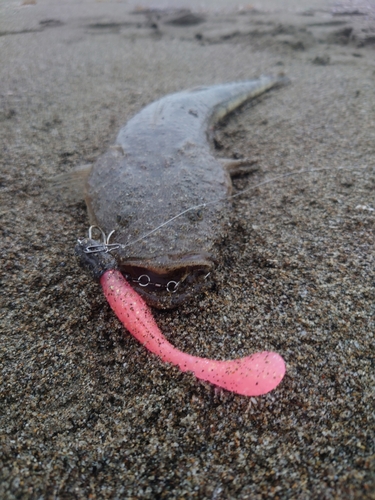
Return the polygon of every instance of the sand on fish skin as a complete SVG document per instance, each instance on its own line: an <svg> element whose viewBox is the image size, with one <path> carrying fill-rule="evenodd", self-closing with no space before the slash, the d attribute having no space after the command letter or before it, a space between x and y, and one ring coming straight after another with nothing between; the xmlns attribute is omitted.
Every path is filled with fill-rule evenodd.
<svg viewBox="0 0 375 500"><path fill-rule="evenodd" d="M0 165L1 282L0 391L0 495L1 499L36 498L139 498L260 499L264 498L375 499L374 437L375 167L374 17L366 2L343 3L341 8L322 1L281 2L191 2L192 16L170 7L187 7L181 2L95 2L65 3L49 0L25 4L11 0L2 4L0 14ZM287 362L287 374L279 388L264 397L248 398L221 391L159 361L125 332L108 307L98 285L79 269L72 253L76 239L86 235L88 222L84 203L69 201L45 188L47 178L93 161L111 145L120 126L143 106L165 94L191 87L281 73L287 74L292 84L264 96L235 114L216 133L217 154L222 157L251 158L259 168L256 173L234 180L235 190L244 189L277 175L299 169L332 168L332 173L300 175L260 187L233 202L224 236L219 242L221 258L209 289L175 311L155 313L156 321L169 340L179 348L194 355L227 359L265 349L279 352ZM155 6L169 8L163 11L147 10Z"/></svg>

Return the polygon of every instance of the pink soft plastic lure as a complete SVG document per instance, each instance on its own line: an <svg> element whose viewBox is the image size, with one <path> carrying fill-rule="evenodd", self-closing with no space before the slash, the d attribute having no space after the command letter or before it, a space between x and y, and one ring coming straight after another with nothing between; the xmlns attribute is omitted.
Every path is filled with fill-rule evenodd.
<svg viewBox="0 0 375 500"><path fill-rule="evenodd" d="M171 363L179 367L182 372L192 371L198 379L204 380L230 391L247 396L257 396L265 394L276 388L283 378L285 373L285 363L282 357L276 353L266 351L257 353L247 357L225 361L214 360L190 355L179 350L169 343L158 327L148 307L144 301L128 283L119 271L112 269L103 273L100 280L105 295L112 309L128 331L149 350L160 357L163 361Z"/></svg>

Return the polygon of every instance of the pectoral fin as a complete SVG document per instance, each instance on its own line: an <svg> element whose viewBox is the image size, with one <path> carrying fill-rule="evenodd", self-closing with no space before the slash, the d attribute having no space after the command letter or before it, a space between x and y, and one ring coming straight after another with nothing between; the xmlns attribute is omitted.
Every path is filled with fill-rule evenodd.
<svg viewBox="0 0 375 500"><path fill-rule="evenodd" d="M219 161L222 165L224 169L228 172L231 177L236 177L250 174L254 172L259 170L258 161L256 158L250 159L247 158L241 159L219 158Z"/></svg>
<svg viewBox="0 0 375 500"><path fill-rule="evenodd" d="M46 190L55 195L59 195L66 200L70 202L78 202L84 200L85 194L85 185L92 166L90 163L79 167L72 171L52 177L47 180L47 185Z"/></svg>

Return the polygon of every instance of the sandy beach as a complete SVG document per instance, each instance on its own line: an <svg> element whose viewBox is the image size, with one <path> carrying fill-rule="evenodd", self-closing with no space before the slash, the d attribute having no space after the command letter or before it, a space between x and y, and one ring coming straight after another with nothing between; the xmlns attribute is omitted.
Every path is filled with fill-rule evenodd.
<svg viewBox="0 0 375 500"><path fill-rule="evenodd" d="M0 220L1 236L0 437L0 499L271 499L375 499L374 333L375 328L375 5L361 0L334 4L322 0L245 2L109 1L6 0L0 7ZM72 201L50 189L48 179L95 161L114 141L121 126L147 104L167 94L195 86L250 79L263 75L286 75L291 83L268 93L243 107L215 131L215 156L226 158L250 158L257 171L234 179L234 193L295 170L306 172L260 186L233 200L225 231L217 241L220 258L209 288L173 311L152 311L164 335L181 350L199 356L228 360L264 350L276 351L287 361L287 374L277 389L264 396L249 398L221 390L160 361L128 334L110 309L98 284L79 268L73 252L77 238L86 236L89 224L84 201Z"/></svg>

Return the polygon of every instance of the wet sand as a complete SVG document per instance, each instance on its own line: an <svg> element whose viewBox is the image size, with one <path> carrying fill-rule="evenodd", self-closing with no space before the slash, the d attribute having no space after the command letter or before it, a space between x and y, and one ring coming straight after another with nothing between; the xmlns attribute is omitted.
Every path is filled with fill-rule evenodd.
<svg viewBox="0 0 375 500"><path fill-rule="evenodd" d="M61 2L46 0L23 6L14 0L3 3L0 25L1 256L2 284L1 325L1 402L0 495L2 499L134 498L265 499L375 499L374 433L375 210L375 14L367 2L355 2L334 8L323 1L283 2L266 1L239 9L237 3L194 2L190 13L176 12L179 2ZM234 200L226 231L218 241L221 257L210 288L174 311L154 312L158 324L170 341L185 352L224 360L262 350L275 350L287 361L287 374L278 388L264 397L248 398L224 392L162 363L136 342L124 329L108 307L98 284L80 270L72 253L76 239L87 234L88 220L84 202L68 201L46 188L46 179L93 161L112 144L121 125L148 103L165 94L190 87L285 73L292 84L268 93L234 114L216 133L217 156L253 159L257 172L233 181L236 191L295 170L327 168L326 172L296 175L260 187Z"/></svg>

